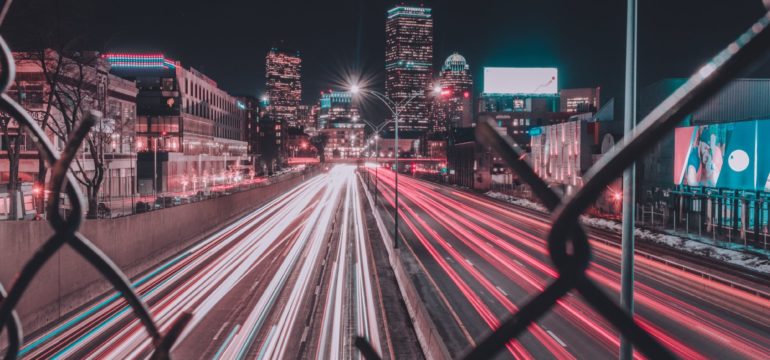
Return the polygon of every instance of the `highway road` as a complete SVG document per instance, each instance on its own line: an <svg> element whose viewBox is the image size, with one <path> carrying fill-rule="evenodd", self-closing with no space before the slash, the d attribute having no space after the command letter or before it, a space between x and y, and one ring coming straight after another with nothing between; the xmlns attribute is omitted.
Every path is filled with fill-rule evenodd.
<svg viewBox="0 0 770 360"><path fill-rule="evenodd" d="M399 175L400 247L404 262L410 266L413 279L451 353L458 354L477 341L555 278L557 274L549 259L544 240L549 229L546 216L512 206L459 189L426 182ZM770 303L768 299L712 281L654 260L637 257L636 278L636 318L640 324L679 356L690 359L767 359L770 352ZM614 328L576 294L570 293L547 315L531 326L523 336L507 344L507 349L499 354L499 358L616 359L619 347L618 335ZM604 243L601 238L615 235L590 233L594 255L588 274L614 299L619 297L619 247ZM392 229L394 197L394 173L381 167L378 172L380 214ZM369 168L370 186L374 186L374 170Z"/></svg>
<svg viewBox="0 0 770 360"><path fill-rule="evenodd" d="M193 317L173 349L172 356L181 359L306 358L330 359L353 358L358 354L352 343L353 335L359 335L368 338L378 353L387 356L392 348L384 319L379 286L369 243L361 192L356 180L354 166L339 165L285 193L136 279L134 285L145 300L163 332L184 312L192 313ZM21 351L24 358L97 358L123 359L148 357L152 348L150 338L123 301L114 294L110 294L27 340Z"/></svg>

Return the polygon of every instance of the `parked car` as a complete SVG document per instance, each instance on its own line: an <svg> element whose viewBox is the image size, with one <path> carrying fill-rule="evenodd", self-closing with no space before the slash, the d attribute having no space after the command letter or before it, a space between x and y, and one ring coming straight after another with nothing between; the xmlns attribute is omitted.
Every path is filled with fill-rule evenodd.
<svg viewBox="0 0 770 360"><path fill-rule="evenodd" d="M137 202L136 205L135 210L136 208L136 213L142 213L147 212L152 210L152 209L149 203L139 201L141 202Z"/></svg>
<svg viewBox="0 0 770 360"><path fill-rule="evenodd" d="M177 206L182 204L182 202L181 197L177 196L163 196L156 198L155 202L156 208L163 208Z"/></svg>
<svg viewBox="0 0 770 360"><path fill-rule="evenodd" d="M211 196L211 191L209 190L199 190L201 191L197 191L196 195L197 201L205 200Z"/></svg>

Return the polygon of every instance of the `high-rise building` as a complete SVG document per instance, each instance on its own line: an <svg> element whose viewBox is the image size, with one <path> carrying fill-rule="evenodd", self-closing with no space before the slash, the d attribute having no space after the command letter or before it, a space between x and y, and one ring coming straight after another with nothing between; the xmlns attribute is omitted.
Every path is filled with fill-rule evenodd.
<svg viewBox="0 0 770 360"><path fill-rule="evenodd" d="M313 116L313 106L307 105L299 105L297 108L297 127L301 127L305 130L311 129L315 130L315 119Z"/></svg>
<svg viewBox="0 0 770 360"><path fill-rule="evenodd" d="M259 135L260 133L260 99L253 96L239 96L238 98L237 107L245 112L245 136L247 144L247 154L251 159L251 163L256 171L262 170L259 164L261 151L261 147Z"/></svg>
<svg viewBox="0 0 770 360"><path fill-rule="evenodd" d="M301 59L298 51L281 49L273 47L268 53L266 57L266 90L269 101L269 105L268 112L274 121L283 123L286 126L297 127L297 109L301 102L301 93L302 89L300 73L301 69Z"/></svg>
<svg viewBox="0 0 770 360"><path fill-rule="evenodd" d="M472 89L473 83L471 74L465 58L458 53L454 53L446 59L439 75L440 86L442 90L441 95L437 97L434 103L433 132L446 132L449 128L462 127L471 127L473 124L471 100L472 102Z"/></svg>
<svg viewBox="0 0 770 360"><path fill-rule="evenodd" d="M359 116L358 110L353 104L352 97L353 99L352 93L348 92L331 90L327 92L322 92L320 100L320 112L318 118L318 130L324 129L329 127L331 122L332 121L338 118L346 118L350 119Z"/></svg>
<svg viewBox="0 0 770 360"><path fill-rule="evenodd" d="M426 97L431 87L433 54L433 21L430 8L406 6L397 6L387 11L386 30L386 51L385 55L386 77L386 95L396 103L404 103L416 95L414 99L406 104L401 111L399 127L407 130L426 131L430 129L429 114L429 106Z"/></svg>

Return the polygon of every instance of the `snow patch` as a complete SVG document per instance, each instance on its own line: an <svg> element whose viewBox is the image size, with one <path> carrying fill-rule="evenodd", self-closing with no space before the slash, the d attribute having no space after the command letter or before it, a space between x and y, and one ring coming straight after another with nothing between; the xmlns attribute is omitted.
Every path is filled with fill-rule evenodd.
<svg viewBox="0 0 770 360"><path fill-rule="evenodd" d="M756 271L770 274L770 260L760 256L721 247L669 234L659 233L644 229L636 228L635 233L636 238L679 249L691 253L740 266ZM486 196L507 202L521 207L544 212L548 212L545 207L537 203L524 199L516 198L510 195L494 192L486 192ZM581 220L585 225L618 233L622 231L621 223L617 221L586 216L582 216Z"/></svg>
<svg viewBox="0 0 770 360"><path fill-rule="evenodd" d="M526 199L517 198L513 196L497 192L491 191L484 194L487 196L493 198L513 204L522 207L543 212L548 212L547 208L540 204Z"/></svg>

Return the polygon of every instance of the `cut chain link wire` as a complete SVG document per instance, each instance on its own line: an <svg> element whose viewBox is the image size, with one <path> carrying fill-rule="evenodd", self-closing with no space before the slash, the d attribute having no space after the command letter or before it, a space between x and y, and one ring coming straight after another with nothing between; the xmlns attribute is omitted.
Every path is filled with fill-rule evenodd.
<svg viewBox="0 0 770 360"><path fill-rule="evenodd" d="M86 260L106 278L127 302L152 338L154 349L152 356L155 360L169 358L169 352L182 329L190 320L192 314L184 313L172 323L167 333L162 336L146 305L136 293L125 275L110 258L78 231L83 219L83 197L75 179L69 169L83 141L92 127L100 119L101 113L91 111L76 127L61 154L57 153L44 131L19 104L12 99L7 93L15 77L15 60L4 38L0 34L0 108L16 120L34 142L42 158L52 170L51 179L48 186L51 194L46 205L49 222L54 233L34 254L21 270L7 293L0 283L0 330L7 329L9 345L5 354L5 359L16 359L21 345L24 341L21 322L15 309L22 296L36 275L45 264L65 243ZM60 194L65 194L72 205L71 211L64 218L59 211L60 203ZM0 25L4 19L12 2L7 0L2 3L0 15Z"/></svg>
<svg viewBox="0 0 770 360"><path fill-rule="evenodd" d="M559 273L559 277L543 291L531 299L514 314L503 321L499 327L484 336L460 358L467 359L492 359L508 342L522 334L527 328L553 308L561 298L574 289L604 318L620 331L642 354L653 359L674 359L675 355L662 345L587 276L586 271L591 259L591 248L579 218L610 183L621 176L622 172L654 146L687 115L692 113L718 92L732 79L766 61L770 47L770 11L739 37L701 68L639 123L636 128L599 160L585 175L586 183L574 195L563 200L537 175L525 159L524 154L510 137L501 135L495 130L496 125L491 119L480 122L477 131L478 141L489 147L504 160L552 213L552 224L547 241L550 256ZM365 338L357 337L354 342L366 359L379 359Z"/></svg>
<svg viewBox="0 0 770 360"><path fill-rule="evenodd" d="M579 222L579 217L601 193L605 186L621 175L622 171L652 147L682 119L703 104L729 81L751 66L763 63L770 44L770 12L703 67L672 95L660 104L641 122L628 139L617 145L584 175L588 180L578 192L563 202L532 169L523 159L522 153L508 136L499 136L491 122L480 122L478 129L479 139L497 152L554 214L552 227L547 239L550 256L560 276L542 292L533 298L516 313L505 320L499 328L483 337L476 347L468 351L462 358L471 359L493 358L510 340L520 335L525 329L555 306L557 301L571 290L576 289L598 313L610 322L647 357L659 359L675 358L673 354L644 330L584 273L590 262L591 250L585 232ZM146 305L136 293L123 273L106 255L78 231L83 219L83 197L69 168L85 137L101 115L96 112L89 114L76 128L61 154L57 153L44 132L25 110L7 94L15 76L15 61L4 39L0 34L0 108L17 120L33 141L52 172L49 189L53 195L49 197L47 205L48 219L54 233L35 253L25 265L7 292L0 283L0 329L6 329L9 344L5 354L7 359L16 359L23 340L21 322L15 309L23 294L43 265L66 243L106 278L129 304L153 340L153 359L168 358L170 349L192 315L184 312L170 327L165 335L161 334ZM357 338L355 344L366 359L379 358L366 339ZM60 199L59 193L66 195L72 204L72 211L63 218L59 211ZM3 1L0 16L1 25L12 1Z"/></svg>

